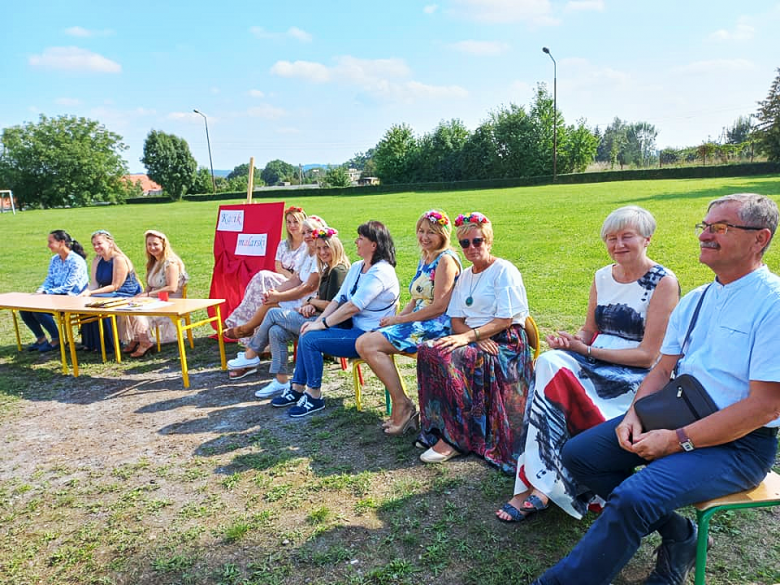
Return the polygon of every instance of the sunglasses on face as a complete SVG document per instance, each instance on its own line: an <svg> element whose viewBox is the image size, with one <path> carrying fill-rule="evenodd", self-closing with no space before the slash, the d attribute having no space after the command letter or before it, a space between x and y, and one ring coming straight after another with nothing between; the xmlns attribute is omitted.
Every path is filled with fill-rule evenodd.
<svg viewBox="0 0 780 585"><path fill-rule="evenodd" d="M459 240L459 244L464 250L469 248L471 244L476 248L480 248L484 242L484 238L480 237L470 239L463 239Z"/></svg>

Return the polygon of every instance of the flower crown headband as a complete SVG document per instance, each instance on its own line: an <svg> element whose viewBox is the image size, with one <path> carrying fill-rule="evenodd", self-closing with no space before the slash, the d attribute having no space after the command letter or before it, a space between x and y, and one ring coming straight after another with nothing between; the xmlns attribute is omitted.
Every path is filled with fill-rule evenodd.
<svg viewBox="0 0 780 585"><path fill-rule="evenodd" d="M434 209L431 209L423 214L423 217L427 219L432 223L436 223L442 226L447 230L451 230L450 222L449 218L444 214Z"/></svg>
<svg viewBox="0 0 780 585"><path fill-rule="evenodd" d="M284 211L285 216L291 213L304 213L303 207L291 206Z"/></svg>
<svg viewBox="0 0 780 585"><path fill-rule="evenodd" d="M326 239L338 235L338 231L333 228L317 228L312 232L311 237L314 238L319 238Z"/></svg>
<svg viewBox="0 0 780 585"><path fill-rule="evenodd" d="M456 227L460 227L466 223L483 224L487 224L491 222L482 213L477 212L472 212L467 216L461 214L457 217L454 223Z"/></svg>

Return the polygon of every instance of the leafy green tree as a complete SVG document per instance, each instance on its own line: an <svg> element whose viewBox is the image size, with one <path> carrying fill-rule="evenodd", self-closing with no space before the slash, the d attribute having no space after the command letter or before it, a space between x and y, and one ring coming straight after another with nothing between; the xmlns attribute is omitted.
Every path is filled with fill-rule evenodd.
<svg viewBox="0 0 780 585"><path fill-rule="evenodd" d="M564 137L564 142L558 147L558 173L570 173L583 172L594 159L598 144L598 139L594 133L586 126L586 121L581 118L576 126L569 126L566 130Z"/></svg>
<svg viewBox="0 0 780 585"><path fill-rule="evenodd" d="M417 148L417 141L411 128L405 124L392 126L385 134L375 148L374 160L376 165L377 175L383 183L402 183L411 182Z"/></svg>
<svg viewBox="0 0 780 585"><path fill-rule="evenodd" d="M324 186L329 187L348 187L352 185L350 177L346 167L345 166L331 167L325 175Z"/></svg>
<svg viewBox="0 0 780 585"><path fill-rule="evenodd" d="M739 116L732 125L726 129L726 142L729 144L740 144L747 141L752 131L752 116Z"/></svg>
<svg viewBox="0 0 780 585"><path fill-rule="evenodd" d="M0 158L0 182L3 188L12 189L21 204L33 207L82 206L98 202L122 203L127 195L127 190L121 181L121 176L127 173L127 166L120 153L128 148L119 135L109 131L97 121L79 117L65 116L51 119L42 114L38 122L2 129L2 154Z"/></svg>
<svg viewBox="0 0 780 585"><path fill-rule="evenodd" d="M769 161L780 161L780 68L777 69L778 73L773 81L766 99L759 102L759 109L757 115L757 123L756 127L757 143L759 150L766 154Z"/></svg>
<svg viewBox="0 0 780 585"><path fill-rule="evenodd" d="M183 138L152 129L148 135L144 144L144 155L141 159L147 170L149 178L160 184L171 199L178 200L186 193L196 177L197 164L189 149L187 142Z"/></svg>
<svg viewBox="0 0 780 585"><path fill-rule="evenodd" d="M261 173L262 180L268 185L274 185L281 181L290 181L296 176L297 168L291 164L281 160L277 159L268 162L266 166Z"/></svg>
<svg viewBox="0 0 780 585"><path fill-rule="evenodd" d="M233 179L243 177L248 183L249 171L249 163L244 163L237 166L227 175L226 179L229 181ZM263 180L261 176L261 170L255 167L254 172L254 186L263 186Z"/></svg>
<svg viewBox="0 0 780 585"><path fill-rule="evenodd" d="M460 163L461 159L461 153L468 139L470 133L461 120L454 119L447 122L441 121L431 133L426 134L418 141L417 158L416 181L432 181L436 182L462 180L464 177Z"/></svg>
<svg viewBox="0 0 780 585"><path fill-rule="evenodd" d="M344 165L348 168L354 168L358 170L364 171L366 167L372 160L375 152L375 148L371 148L364 152L358 152L349 160Z"/></svg>
<svg viewBox="0 0 780 585"><path fill-rule="evenodd" d="M199 167L196 172L193 181L188 190L188 194L205 194L213 192L212 178L210 170L204 167Z"/></svg>

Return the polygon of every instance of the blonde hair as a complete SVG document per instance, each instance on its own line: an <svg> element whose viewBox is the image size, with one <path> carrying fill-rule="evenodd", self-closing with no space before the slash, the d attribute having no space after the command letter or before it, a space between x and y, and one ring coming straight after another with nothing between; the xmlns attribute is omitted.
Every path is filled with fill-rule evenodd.
<svg viewBox="0 0 780 585"><path fill-rule="evenodd" d="M348 268L350 267L351 263L345 252L344 247L338 236L334 235L329 237L321 237L316 239L323 242L331 251L331 261L327 266L320 258L317 254L317 261L320 272L323 273L327 270L331 269L340 264L344 264Z"/></svg>
<svg viewBox="0 0 780 585"><path fill-rule="evenodd" d="M307 215L305 211L301 208L288 208L284 214L286 239L289 247L293 246L293 241L292 236L286 229L286 222L288 217L292 216L298 220L301 224L307 219Z"/></svg>
<svg viewBox="0 0 780 585"><path fill-rule="evenodd" d="M163 233L155 230L147 230L144 235L144 247L147 260L146 267L146 278L147 284L152 275L163 267L168 262L174 262L178 264L180 272L180 281L183 277L185 283L188 278L184 268L183 262L177 254L173 250L169 243L167 236ZM149 253L146 243L149 237L155 237L160 239L163 244L163 249L161 258L159 264L155 257Z"/></svg>
<svg viewBox="0 0 780 585"><path fill-rule="evenodd" d="M492 245L494 236L492 225L489 220L485 223L469 222L464 223L456 228L456 233L458 240L463 239L470 230L475 229L481 233L487 245Z"/></svg>
<svg viewBox="0 0 780 585"><path fill-rule="evenodd" d="M423 224L431 228L431 230L442 238L441 246L434 250L434 255L437 255L451 247L451 233L449 217L444 212L432 209L421 215L416 224L415 230L418 231ZM431 212L437 212L444 218L446 218L446 224L443 224L439 221L431 221L430 216ZM421 255L425 254L421 249Z"/></svg>
<svg viewBox="0 0 780 585"><path fill-rule="evenodd" d="M94 247L94 238L100 236L106 239L110 244L111 249L113 253L111 257L120 256L125 260L129 268L130 273L135 270L133 264L129 258L117 245L111 233L106 230L101 229L94 232L91 236L91 242Z"/></svg>

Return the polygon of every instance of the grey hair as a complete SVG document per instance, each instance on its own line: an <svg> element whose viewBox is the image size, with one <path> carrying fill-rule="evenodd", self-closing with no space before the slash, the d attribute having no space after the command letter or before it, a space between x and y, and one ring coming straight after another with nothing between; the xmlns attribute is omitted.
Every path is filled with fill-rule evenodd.
<svg viewBox="0 0 780 585"><path fill-rule="evenodd" d="M608 234L615 233L630 226L636 229L643 237L648 238L652 236L656 228L656 222L652 214L648 211L640 207L633 205L629 205L617 209L610 213L602 224L600 235L602 240L605 242Z"/></svg>
<svg viewBox="0 0 780 585"><path fill-rule="evenodd" d="M710 202L708 207L708 211L717 206L731 202L736 202L741 204L737 213L742 223L748 226L764 228L770 230L771 236L765 247L761 251L762 256L768 248L774 235L778 225L778 218L779 214L777 205L771 198L755 193L737 193L720 197Z"/></svg>

